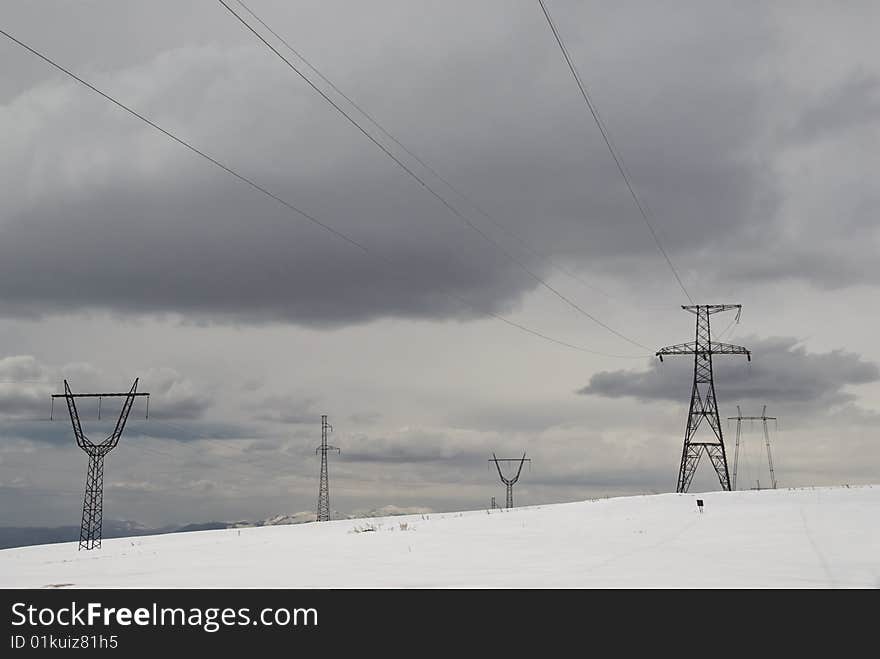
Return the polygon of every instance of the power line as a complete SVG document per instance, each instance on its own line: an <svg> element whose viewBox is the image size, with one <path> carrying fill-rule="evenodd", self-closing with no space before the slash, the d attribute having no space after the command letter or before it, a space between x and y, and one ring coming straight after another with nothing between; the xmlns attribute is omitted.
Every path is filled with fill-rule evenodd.
<svg viewBox="0 0 880 659"><path fill-rule="evenodd" d="M152 127L196 154L255 189L273 199L304 218L361 250L367 252L367 248L344 234L276 195L253 180L241 174L184 140L160 126L150 119L117 100L67 69L0 28L1 34L91 90Z"/></svg>
<svg viewBox="0 0 880 659"><path fill-rule="evenodd" d="M651 222L645 207L636 193L630 177L621 157L613 146L609 134L600 117L596 108L583 84L558 30L543 0L538 1L575 81L586 103L624 181L640 213L652 236L654 241L667 263L679 286L690 302L694 305L694 301L684 285L677 270L663 246L656 231Z"/></svg>
<svg viewBox="0 0 880 659"><path fill-rule="evenodd" d="M390 140L411 157L443 184L506 235L516 241L527 251L533 255L548 261L550 265L561 273L609 299L615 299L609 293L583 279L568 269L551 260L549 256L531 245L522 237L487 212L475 201L456 186L396 137L367 111L334 83L286 39L276 31L248 5L241 0L235 1L314 73Z"/></svg>
<svg viewBox="0 0 880 659"><path fill-rule="evenodd" d="M372 251L363 244L307 213L250 178L245 176L186 141L85 80L52 59L0 28L0 34L102 97L220 169L304 218L366 254L393 267L394 262ZM555 344L587 353L610 357L640 359L644 355L618 355L589 349L559 340L525 326L488 310L481 310L460 296L449 292L443 294L478 313L498 320L508 325Z"/></svg>
<svg viewBox="0 0 880 659"><path fill-rule="evenodd" d="M647 350L652 350L647 346L632 339L606 324L552 286L512 254L501 244L480 228L440 194L360 124L347 112L312 81L261 34L223 0L217 0L225 8L244 26L347 120L413 179L449 210L453 214L526 273L535 281L587 318L628 343Z"/></svg>
<svg viewBox="0 0 880 659"><path fill-rule="evenodd" d="M738 324L739 318L735 317L728 325L718 336L719 340L725 337L730 330L734 327L734 325Z"/></svg>

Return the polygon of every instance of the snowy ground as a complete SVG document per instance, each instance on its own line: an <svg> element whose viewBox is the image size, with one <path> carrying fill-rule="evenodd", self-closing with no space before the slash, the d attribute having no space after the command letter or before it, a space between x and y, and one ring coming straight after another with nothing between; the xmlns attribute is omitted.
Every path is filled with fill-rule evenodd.
<svg viewBox="0 0 880 659"><path fill-rule="evenodd" d="M335 521L319 524L210 531L106 540L101 550L78 552L75 543L0 550L0 586L13 587L579 587L880 587L880 486L851 487L627 497L513 509ZM705 500L705 513L697 512L696 498Z"/></svg>

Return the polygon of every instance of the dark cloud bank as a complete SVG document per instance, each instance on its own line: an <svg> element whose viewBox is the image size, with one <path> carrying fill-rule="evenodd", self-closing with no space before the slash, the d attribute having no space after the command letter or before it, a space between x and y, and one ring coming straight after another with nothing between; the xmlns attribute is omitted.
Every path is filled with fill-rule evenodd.
<svg viewBox="0 0 880 659"><path fill-rule="evenodd" d="M847 386L871 383L880 380L880 369L875 363L866 361L856 354L840 350L823 353L809 353L795 338L783 337L761 339L748 337L738 341L752 350L752 362L736 363L737 357L717 356L713 359L716 375L716 387L727 400L751 400L830 405L844 403L853 399L854 395L846 390ZM647 371L603 371L592 376L588 385L577 392L584 395L595 395L614 398L629 396L644 400L686 401L693 377L693 357L682 356L652 363Z"/></svg>

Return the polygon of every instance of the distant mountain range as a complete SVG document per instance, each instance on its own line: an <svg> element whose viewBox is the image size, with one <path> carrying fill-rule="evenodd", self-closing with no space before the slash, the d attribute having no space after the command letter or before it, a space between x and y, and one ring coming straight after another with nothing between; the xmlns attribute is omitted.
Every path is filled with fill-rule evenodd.
<svg viewBox="0 0 880 659"><path fill-rule="evenodd" d="M297 524L315 522L316 516L315 511L303 511L290 514L283 514L256 521L216 521L165 526L156 528L147 527L137 522L122 520L104 520L102 537L106 539L113 538L223 529ZM16 547L78 541L80 526L45 527L28 526L24 527L0 526L0 549ZM380 508L357 512L347 515L333 514L333 519L349 519L425 513L430 513L432 509L415 507L405 508L390 505Z"/></svg>

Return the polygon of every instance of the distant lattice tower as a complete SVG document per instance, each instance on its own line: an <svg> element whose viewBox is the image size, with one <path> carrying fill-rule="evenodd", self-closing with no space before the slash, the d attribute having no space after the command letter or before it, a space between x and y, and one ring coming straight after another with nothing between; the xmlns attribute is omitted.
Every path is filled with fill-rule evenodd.
<svg viewBox="0 0 880 659"><path fill-rule="evenodd" d="M737 417L728 417L728 421L736 420L737 424L732 487L733 491L737 489L737 472L738 468L743 421L761 421L763 425L763 429L769 470L770 480L772 489L777 489L777 483L770 445L770 439L768 425L768 421L773 421L776 425L778 421L776 417L770 417L766 415L767 407L768 406L764 405L761 416L743 416L739 406L737 406Z"/></svg>
<svg viewBox="0 0 880 659"><path fill-rule="evenodd" d="M341 452L339 448L327 445L328 433L332 431L332 427L327 421L327 415L322 415L321 419L322 427L322 434L321 445L316 448L316 454L320 452L321 456L321 463L319 489L317 512L317 521L330 521L330 516L329 487L328 464L328 451L336 450L338 454Z"/></svg>
<svg viewBox="0 0 880 659"><path fill-rule="evenodd" d="M493 458L488 462L494 462L501 480L506 486L506 508L509 509L513 507L513 487L520 477L524 462L532 462L527 458L525 452L521 458L517 459L504 458L498 459L493 452ZM511 478L506 477L503 473L500 464L502 462L519 462L516 474Z"/></svg>

